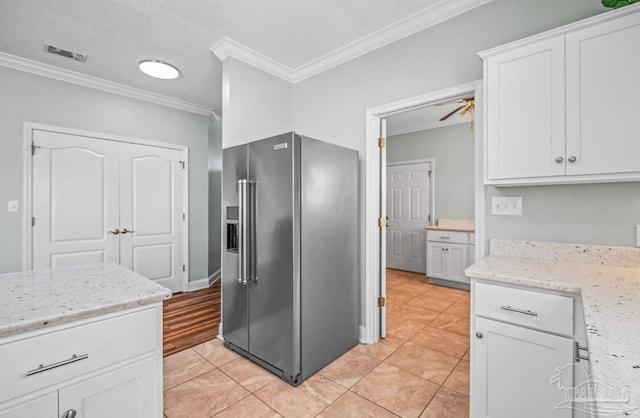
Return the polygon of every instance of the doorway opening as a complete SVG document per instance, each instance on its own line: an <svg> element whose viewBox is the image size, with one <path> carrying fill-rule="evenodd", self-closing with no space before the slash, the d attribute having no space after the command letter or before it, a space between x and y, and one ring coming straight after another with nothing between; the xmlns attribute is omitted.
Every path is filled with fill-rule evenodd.
<svg viewBox="0 0 640 418"><path fill-rule="evenodd" d="M386 336L386 320L387 308L383 302L386 298L387 230L386 226L387 210L387 157L388 147L378 145L388 143L388 120L397 115L418 109L433 108L442 103L473 98L475 107L473 138L473 220L475 220L475 250L469 257L471 261L480 258L484 253L484 203L483 166L482 81L475 81L372 108L367 110L365 173L366 182L365 213L365 286L364 290L365 318L362 342L373 343ZM431 220L428 224L433 224L437 218L434 209L430 209ZM380 142L379 138L387 138ZM397 238L402 235L396 233Z"/></svg>

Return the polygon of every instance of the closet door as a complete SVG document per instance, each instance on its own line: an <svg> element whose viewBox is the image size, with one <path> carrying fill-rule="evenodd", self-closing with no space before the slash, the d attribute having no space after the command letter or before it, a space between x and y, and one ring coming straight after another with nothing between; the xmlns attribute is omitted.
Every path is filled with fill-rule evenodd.
<svg viewBox="0 0 640 418"><path fill-rule="evenodd" d="M32 210L34 221L32 229L32 268L62 267L67 265L119 260L119 143L81 136L38 130L33 133L33 142L36 147L33 157L33 187Z"/></svg>
<svg viewBox="0 0 640 418"><path fill-rule="evenodd" d="M183 181L184 171L180 162L182 158L182 151L141 145L122 143L120 154L120 264L169 288L172 292L183 291L183 198Z"/></svg>

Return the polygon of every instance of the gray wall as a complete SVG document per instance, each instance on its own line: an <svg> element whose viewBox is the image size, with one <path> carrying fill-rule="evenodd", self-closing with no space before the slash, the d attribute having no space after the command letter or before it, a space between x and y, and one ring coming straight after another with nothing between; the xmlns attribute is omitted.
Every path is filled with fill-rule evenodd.
<svg viewBox="0 0 640 418"><path fill-rule="evenodd" d="M223 62L223 107L224 123L222 129L222 147L227 148L283 133L293 130L292 110L293 90L292 84L233 58L226 58Z"/></svg>
<svg viewBox="0 0 640 418"><path fill-rule="evenodd" d="M132 137L188 146L190 159L189 169L190 205L190 260L189 264L191 280L207 277L207 224L208 220L207 159L207 118L194 114L22 72L0 66L0 228L3 232L0 242L0 272L22 270L23 157L23 121ZM20 213L6 213L7 200L20 200Z"/></svg>
<svg viewBox="0 0 640 418"><path fill-rule="evenodd" d="M218 272L221 267L221 209L222 153L222 136L221 132L222 128L222 119L215 122L209 122L208 164L208 184L209 232L208 241L209 245L208 252L208 274L210 276Z"/></svg>
<svg viewBox="0 0 640 418"><path fill-rule="evenodd" d="M430 158L434 158L434 182L435 220L443 218L456 219L474 219L474 133L470 128L469 122L435 129L426 130L389 137L387 143L387 162L407 161Z"/></svg>

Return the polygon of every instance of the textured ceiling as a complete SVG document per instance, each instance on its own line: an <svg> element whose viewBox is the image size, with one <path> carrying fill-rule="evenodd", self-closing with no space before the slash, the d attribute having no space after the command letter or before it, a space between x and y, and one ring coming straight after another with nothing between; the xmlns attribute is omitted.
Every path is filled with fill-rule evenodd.
<svg viewBox="0 0 640 418"><path fill-rule="evenodd" d="M295 68L436 4L438 0L275 0L267 1L245 0L189 0L183 1L144 0L0 0L0 51L10 54L205 106L221 114L221 63L208 49L222 37L228 37L290 68ZM164 60L178 66L182 76L174 81L156 80L146 76L137 69L137 62L149 58ZM89 55L85 64L44 52L44 43Z"/></svg>

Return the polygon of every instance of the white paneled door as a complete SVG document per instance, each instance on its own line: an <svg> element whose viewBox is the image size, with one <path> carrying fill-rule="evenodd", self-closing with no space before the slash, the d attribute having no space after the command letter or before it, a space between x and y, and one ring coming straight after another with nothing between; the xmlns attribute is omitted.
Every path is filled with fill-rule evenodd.
<svg viewBox="0 0 640 418"><path fill-rule="evenodd" d="M425 253L426 255L426 235L425 226L429 225L431 208L430 196L431 192L430 178L431 162L391 165L387 165L387 242L386 255L387 267L397 269L416 272L424 274L426 267Z"/></svg>
<svg viewBox="0 0 640 418"><path fill-rule="evenodd" d="M32 161L32 268L62 267L68 265L110 261L118 263L175 291L183 291L183 225L184 188L181 150L142 145L34 129L32 139L35 146Z"/></svg>

